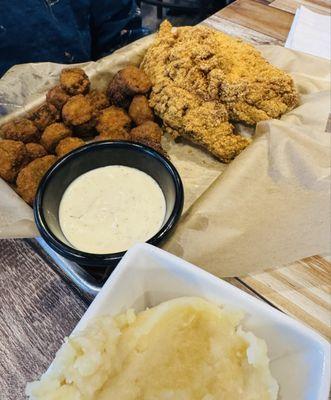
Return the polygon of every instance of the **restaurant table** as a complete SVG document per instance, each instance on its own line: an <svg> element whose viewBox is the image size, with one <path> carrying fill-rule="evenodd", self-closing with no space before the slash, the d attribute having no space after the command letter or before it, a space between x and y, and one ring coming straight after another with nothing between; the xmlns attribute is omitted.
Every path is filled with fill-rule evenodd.
<svg viewBox="0 0 331 400"><path fill-rule="evenodd" d="M61 277L52 260L42 252L35 240L0 240L0 308L1 312L0 327L0 400L17 400L24 399L24 389L26 382L37 378L48 366L65 336L69 334L80 319L91 301ZM326 338L331 338L330 320L331 296L330 274L331 262L325 257L316 255L276 269L244 277L227 279L232 284L275 307L314 329ZM301 4L311 7L314 11L329 12L329 0L314 0L310 1L292 0L277 0L270 2L263 0L238 0L205 20L203 24L239 37L253 44L274 44L283 45L289 32L296 8Z"/></svg>

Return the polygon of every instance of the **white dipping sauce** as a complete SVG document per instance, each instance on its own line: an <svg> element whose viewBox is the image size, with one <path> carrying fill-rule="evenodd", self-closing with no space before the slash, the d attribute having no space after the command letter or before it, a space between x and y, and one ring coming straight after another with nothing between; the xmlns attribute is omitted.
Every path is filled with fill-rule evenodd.
<svg viewBox="0 0 331 400"><path fill-rule="evenodd" d="M115 165L92 170L80 176L69 185L64 194L59 207L59 221L63 233L72 246L82 251L98 254L112 253L124 251L137 242L144 242L150 239L161 227L165 216L166 206L164 195L161 189L155 180L145 173L137 169L124 166Z"/></svg>

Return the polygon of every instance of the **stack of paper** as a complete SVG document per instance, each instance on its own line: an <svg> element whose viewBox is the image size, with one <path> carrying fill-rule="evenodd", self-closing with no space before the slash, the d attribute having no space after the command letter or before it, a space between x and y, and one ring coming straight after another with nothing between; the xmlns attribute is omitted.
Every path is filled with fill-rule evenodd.
<svg viewBox="0 0 331 400"><path fill-rule="evenodd" d="M285 47L300 51L331 60L331 16L319 14L301 5L297 10L286 42Z"/></svg>

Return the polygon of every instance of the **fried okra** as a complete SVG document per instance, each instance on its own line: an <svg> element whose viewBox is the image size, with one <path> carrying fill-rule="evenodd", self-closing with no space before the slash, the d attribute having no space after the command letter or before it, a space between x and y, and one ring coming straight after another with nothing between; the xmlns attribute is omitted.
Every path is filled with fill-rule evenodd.
<svg viewBox="0 0 331 400"><path fill-rule="evenodd" d="M77 137L69 137L62 139L57 145L55 151L57 155L57 156L61 157L66 154L75 149L84 145L85 143L83 140Z"/></svg>
<svg viewBox="0 0 331 400"><path fill-rule="evenodd" d="M22 118L9 122L5 124L0 127L0 135L5 139L22 141L24 143L34 142L39 140L40 134L37 127L33 122L26 118Z"/></svg>
<svg viewBox="0 0 331 400"><path fill-rule="evenodd" d="M26 159L27 155L26 149L24 143L20 141L8 140L0 140L0 177L8 182L13 182L15 179L20 169L24 163Z"/></svg>
<svg viewBox="0 0 331 400"><path fill-rule="evenodd" d="M22 198L29 204L32 205L40 182L42 178L47 171L56 160L56 157L52 155L48 155L41 158L38 158L32 161L19 172L16 182L17 186L17 191Z"/></svg>
<svg viewBox="0 0 331 400"><path fill-rule="evenodd" d="M68 101L69 97L70 97L60 85L57 85L49 90L46 95L46 99L47 103L51 104L57 108L59 110L61 110L64 104Z"/></svg>
<svg viewBox="0 0 331 400"><path fill-rule="evenodd" d="M132 97L137 94L144 94L148 92L151 88L151 83L149 79L145 73L137 67L133 66L128 66L117 73L113 78L108 86L107 93L112 103L115 105L126 108L129 106Z"/></svg>
<svg viewBox="0 0 331 400"><path fill-rule="evenodd" d="M36 109L32 111L29 115L29 117L34 123L41 132L45 130L46 127L60 119L60 113L58 109L53 105L48 103L44 103Z"/></svg>
<svg viewBox="0 0 331 400"><path fill-rule="evenodd" d="M92 119L93 115L93 108L90 101L85 96L81 95L78 95L71 97L63 107L62 110L62 117L64 122L68 125L73 126L77 126L88 122Z"/></svg>
<svg viewBox="0 0 331 400"><path fill-rule="evenodd" d="M137 139L130 139L150 147L162 154L164 156L168 158L169 158L168 154L167 153L163 148L160 142L155 142L154 140L145 138L141 138Z"/></svg>
<svg viewBox="0 0 331 400"><path fill-rule="evenodd" d="M110 106L110 103L108 98L106 94L103 92L96 90L91 90L86 96L86 98L90 101L93 108L97 111L99 111L106 108Z"/></svg>
<svg viewBox="0 0 331 400"><path fill-rule="evenodd" d="M102 136L110 137L118 134L120 135L124 134L130 130L131 120L126 111L122 109L115 106L111 106L101 111L97 119L96 129L98 133Z"/></svg>
<svg viewBox="0 0 331 400"><path fill-rule="evenodd" d="M26 147L27 155L28 162L29 162L37 158L39 158L47 155L47 151L45 149L41 144L37 143L29 143L24 147Z"/></svg>
<svg viewBox="0 0 331 400"><path fill-rule="evenodd" d="M124 129L119 129L119 130L102 134L99 135L94 138L95 141L110 140L117 140L130 141L131 139L129 132Z"/></svg>
<svg viewBox="0 0 331 400"><path fill-rule="evenodd" d="M60 82L61 86L68 94L73 95L84 94L88 92L90 86L90 82L88 77L82 68L66 68L61 71L60 78Z"/></svg>
<svg viewBox="0 0 331 400"><path fill-rule="evenodd" d="M72 135L72 133L71 129L67 127L67 126L60 122L58 122L50 125L46 128L41 137L41 143L49 152L53 152L58 143L63 139L67 137Z"/></svg>
<svg viewBox="0 0 331 400"><path fill-rule="evenodd" d="M150 140L156 143L160 143L161 142L162 132L161 128L155 122L151 121L148 121L132 129L130 133L133 141L138 141L142 139L145 140Z"/></svg>
<svg viewBox="0 0 331 400"><path fill-rule="evenodd" d="M143 95L136 95L132 100L128 111L129 115L136 125L139 125L147 121L153 121L154 119L154 115L152 110L150 106L149 107L148 99Z"/></svg>

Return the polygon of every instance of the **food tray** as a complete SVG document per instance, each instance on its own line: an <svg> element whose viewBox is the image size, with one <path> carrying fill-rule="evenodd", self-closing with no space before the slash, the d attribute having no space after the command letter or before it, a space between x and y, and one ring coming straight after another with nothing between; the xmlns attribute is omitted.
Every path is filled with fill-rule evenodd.
<svg viewBox="0 0 331 400"><path fill-rule="evenodd" d="M97 277L78 264L70 261L61 256L57 253L40 237L36 238L36 240L39 245L44 252L54 261L56 267L61 274L88 297L93 298L98 294L102 287L105 281L109 274L110 273L106 274L102 277Z"/></svg>

